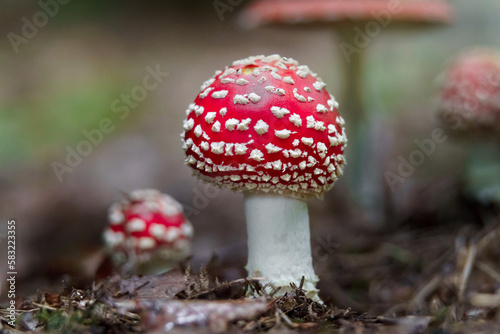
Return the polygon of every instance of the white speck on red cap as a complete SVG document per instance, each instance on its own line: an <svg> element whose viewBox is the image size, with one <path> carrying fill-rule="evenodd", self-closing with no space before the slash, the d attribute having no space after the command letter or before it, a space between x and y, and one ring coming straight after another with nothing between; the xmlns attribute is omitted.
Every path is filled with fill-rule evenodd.
<svg viewBox="0 0 500 334"><path fill-rule="evenodd" d="M261 135L268 132L269 126L267 123L262 120L258 120L255 126L254 125L254 130L259 134Z"/></svg>
<svg viewBox="0 0 500 334"><path fill-rule="evenodd" d="M124 222L124 218L125 218L121 210L120 211L120 206L117 202L110 207L109 214L109 218L110 224L114 225L121 224Z"/></svg>
<svg viewBox="0 0 500 334"><path fill-rule="evenodd" d="M209 124L211 124L214 120L216 116L216 112L208 112L205 117L205 121Z"/></svg>
<svg viewBox="0 0 500 334"><path fill-rule="evenodd" d="M281 80L281 76L276 73L276 72L273 71L270 73L273 78L277 80Z"/></svg>
<svg viewBox="0 0 500 334"><path fill-rule="evenodd" d="M149 230L150 234L156 238L163 238L166 233L167 228L163 225L161 224L153 223L149 228Z"/></svg>
<svg viewBox="0 0 500 334"><path fill-rule="evenodd" d="M339 106L338 102L335 99L331 94L330 97L331 99L327 101L328 105L329 105L330 111L333 111L333 109L337 109Z"/></svg>
<svg viewBox="0 0 500 334"><path fill-rule="evenodd" d="M265 87L265 89L269 92L278 95L285 95L285 90L281 88L279 88L270 85Z"/></svg>
<svg viewBox="0 0 500 334"><path fill-rule="evenodd" d="M189 119L184 121L183 128L187 131L191 130L193 128L194 124L194 120L193 119Z"/></svg>
<svg viewBox="0 0 500 334"><path fill-rule="evenodd" d="M193 228L191 224L184 224L180 226L185 237L191 238L193 235Z"/></svg>
<svg viewBox="0 0 500 334"><path fill-rule="evenodd" d="M258 95L254 93L250 93L248 96L248 98L251 102L256 103L261 100L261 97Z"/></svg>
<svg viewBox="0 0 500 334"><path fill-rule="evenodd" d="M284 116L285 115L290 113L290 111L284 108L276 107L278 106L274 106L269 110L278 118L283 118Z"/></svg>
<svg viewBox="0 0 500 334"><path fill-rule="evenodd" d="M142 237L137 239L137 247L144 250L145 249L149 249L154 248L154 247L156 244L155 239L154 239L150 237Z"/></svg>
<svg viewBox="0 0 500 334"><path fill-rule="evenodd" d="M294 88L293 93L294 97L301 102L305 102L307 101L305 97L302 95L298 94L298 89L296 88Z"/></svg>
<svg viewBox="0 0 500 334"><path fill-rule="evenodd" d="M195 129L194 132L194 133L196 137L200 137L203 133L203 131L200 125L198 124Z"/></svg>
<svg viewBox="0 0 500 334"><path fill-rule="evenodd" d="M213 142L210 144L211 148L211 152L215 154L223 154L224 152L224 147L225 143L223 142Z"/></svg>
<svg viewBox="0 0 500 334"><path fill-rule="evenodd" d="M232 118L230 119L228 119L225 124L226 129L230 131L233 131L238 124L239 122L239 120Z"/></svg>
<svg viewBox="0 0 500 334"><path fill-rule="evenodd" d="M294 149L296 150L288 150L288 152L292 158L297 158L301 157L302 153L303 152L299 149Z"/></svg>
<svg viewBox="0 0 500 334"><path fill-rule="evenodd" d="M236 80L236 84L241 85L245 85L249 83L249 81L245 79L241 78Z"/></svg>
<svg viewBox="0 0 500 334"><path fill-rule="evenodd" d="M268 153L274 153L278 152L283 149L271 143L268 143L265 147Z"/></svg>
<svg viewBox="0 0 500 334"><path fill-rule="evenodd" d="M287 77L284 77L283 81L286 83L290 84L294 84L295 83L293 79L289 76L285 76Z"/></svg>
<svg viewBox="0 0 500 334"><path fill-rule="evenodd" d="M235 154L238 155L242 155L246 154L248 149L246 145L244 144L235 143Z"/></svg>
<svg viewBox="0 0 500 334"><path fill-rule="evenodd" d="M295 133L297 132L293 132L287 129L282 129L284 130L275 130L275 133L276 137L283 139L285 139L289 138L291 134Z"/></svg>
<svg viewBox="0 0 500 334"><path fill-rule="evenodd" d="M298 114L294 113L289 117L289 121L293 123L296 127L301 127L302 125L302 120L300 116Z"/></svg>
<svg viewBox="0 0 500 334"><path fill-rule="evenodd" d="M205 141L201 143L200 146L204 151L207 151L209 149L210 145L208 142Z"/></svg>
<svg viewBox="0 0 500 334"><path fill-rule="evenodd" d="M245 131L249 129L249 125L251 121L251 118L246 118L248 119L241 120L237 126L237 130L241 131Z"/></svg>
<svg viewBox="0 0 500 334"><path fill-rule="evenodd" d="M228 92L227 90L220 90L222 91L217 91L213 92L211 96L213 97L211 98L217 99L221 99L227 96Z"/></svg>
<svg viewBox="0 0 500 334"><path fill-rule="evenodd" d="M248 104L250 102L248 98L243 95L235 95L234 99L233 100L234 104Z"/></svg>
<svg viewBox="0 0 500 334"><path fill-rule="evenodd" d="M132 218L128 223L126 227L126 231L130 233L135 232L140 232L145 230L146 228L146 222L139 218Z"/></svg>
<svg viewBox="0 0 500 334"><path fill-rule="evenodd" d="M251 151L249 159L255 159L253 160L259 161L263 160L262 157L263 157L263 153L259 150L257 149L255 149Z"/></svg>
<svg viewBox="0 0 500 334"><path fill-rule="evenodd" d="M315 90L320 91L325 87L326 87L326 84L324 82L320 81L317 81L313 83L313 88L314 86Z"/></svg>
<svg viewBox="0 0 500 334"><path fill-rule="evenodd" d="M320 104L317 104L316 110L321 113L324 113L328 111L328 107L327 109L324 105Z"/></svg>
<svg viewBox="0 0 500 334"><path fill-rule="evenodd" d="M210 94L210 91L214 89L213 87L209 87L207 88L201 93L199 95L200 98L203 99L208 96L209 92Z"/></svg>
<svg viewBox="0 0 500 334"><path fill-rule="evenodd" d="M182 233L182 232L179 228L173 227L174 228L170 228L164 236L166 241L171 242L175 241Z"/></svg>
<svg viewBox="0 0 500 334"><path fill-rule="evenodd" d="M329 124L328 127L328 132L329 134L334 133L338 132L337 131L336 128L333 124Z"/></svg>
<svg viewBox="0 0 500 334"><path fill-rule="evenodd" d="M104 240L108 247L114 247L123 243L125 239L125 235L124 233L120 231L116 232L111 229L106 229L104 233Z"/></svg>
<svg viewBox="0 0 500 334"><path fill-rule="evenodd" d="M203 83L200 89L202 91L203 91L209 87L215 80L215 78L212 78L208 80Z"/></svg>
<svg viewBox="0 0 500 334"><path fill-rule="evenodd" d="M227 156L231 156L233 155L232 150L234 146L234 143L226 143L225 150L225 155Z"/></svg>
<svg viewBox="0 0 500 334"><path fill-rule="evenodd" d="M195 106L194 104L193 109L195 112L196 116L200 116L204 111L204 107L196 105Z"/></svg>
<svg viewBox="0 0 500 334"><path fill-rule="evenodd" d="M211 87L211 95L223 90L228 92L221 98L197 98L191 108L195 113L188 112L185 123L183 147L187 157L186 162L194 168L194 173L206 181L235 190L273 192L299 198L318 196L333 186L345 164L345 160L334 157L343 156L346 142L343 120L338 115L338 106L333 96L329 95L322 80L306 66L300 66L295 60L274 55L251 57L234 62L232 66L216 75L211 82L202 92ZM210 143L210 150L203 150L207 146L203 142ZM332 164L335 173L329 171ZM209 133L211 140L204 139ZM196 118L203 113L204 118Z"/></svg>

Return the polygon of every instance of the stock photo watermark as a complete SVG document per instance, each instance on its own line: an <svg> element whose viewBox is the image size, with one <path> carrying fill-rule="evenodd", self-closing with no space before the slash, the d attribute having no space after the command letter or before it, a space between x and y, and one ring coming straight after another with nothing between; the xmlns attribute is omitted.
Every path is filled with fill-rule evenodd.
<svg viewBox="0 0 500 334"><path fill-rule="evenodd" d="M321 262L326 260L332 256L340 246L339 243L332 240L332 236L330 234L326 236L316 236L313 241L312 246L312 256L314 261Z"/></svg>
<svg viewBox="0 0 500 334"><path fill-rule="evenodd" d="M111 134L116 128L117 122L125 120L129 116L131 111L137 108L141 102L147 98L150 92L157 88L170 73L164 72L160 69L160 65L158 63L154 68L150 66L145 67L146 74L143 78L141 85L134 86L129 93L124 93L110 104L110 108L117 119L107 118L101 119L97 127L90 129L83 129L81 133L85 139L83 139L74 146L68 145L65 148L66 154L63 161L56 161L52 162L51 166L59 182L63 182L63 178L65 174L70 173L82 163L84 158L88 156L93 152L94 148L98 147L103 141L105 136Z"/></svg>
<svg viewBox="0 0 500 334"><path fill-rule="evenodd" d="M480 117L481 104L488 100L497 101L496 103L500 103L500 97L493 92L488 90L487 87L500 87L500 77L491 73L485 73L480 83L480 87L475 88L465 81L457 84L458 95L463 98L475 94L476 99L450 101L446 103L440 116L442 123L446 125L447 131L456 131L460 129L465 129L469 123L473 123L475 118ZM438 127L433 129L428 137L422 140L415 139L414 143L417 148L413 150L406 156L400 155L397 157L398 161L398 165L395 171L384 171L384 177L386 182L393 194L397 189L397 187L414 174L417 168L425 163L428 158L436 152L439 145L445 143L449 138L444 129Z"/></svg>
<svg viewBox="0 0 500 334"><path fill-rule="evenodd" d="M187 219L194 215L199 215L203 209L205 209L209 204L211 199L213 199L219 195L222 190L200 180L198 180L196 185L193 189L193 194L192 205L183 205L185 211L185 215Z"/></svg>
<svg viewBox="0 0 500 334"><path fill-rule="evenodd" d="M24 16L20 19L22 24L18 34L12 31L7 34L7 38L16 54L20 51L20 46L28 44L31 39L35 38L38 34L40 29L44 28L48 24L50 19L54 18L60 12L60 6L69 3L70 0L41 0L37 2L40 10L36 12L30 17Z"/></svg>
<svg viewBox="0 0 500 334"><path fill-rule="evenodd" d="M448 138L443 129L439 128L435 128L429 137L422 140L415 139L414 144L418 147L411 151L407 157L399 154L398 159L399 163L397 169L397 173L390 171L384 172L384 177L392 192L396 191L398 184L403 183L408 178L412 176L416 170L416 167L421 166L426 160L430 156L436 151L437 145L445 142Z"/></svg>
<svg viewBox="0 0 500 334"><path fill-rule="evenodd" d="M17 275L16 262L16 220L11 219L7 221L6 243L5 245L7 253L6 279L7 283L6 288L8 301L8 305L6 308L7 313L5 316L7 322L10 326L15 327L17 313L16 312L16 279Z"/></svg>
<svg viewBox="0 0 500 334"><path fill-rule="evenodd" d="M221 21L224 21L224 14L229 11L229 12L233 12L236 7L240 5L243 1L244 0L214 0L213 2L213 6L218 16Z"/></svg>
<svg viewBox="0 0 500 334"><path fill-rule="evenodd" d="M366 48L370 45L371 41L381 33L382 29L387 27L392 22L393 16L400 13L403 9L403 7L400 0L392 0L387 2L387 5L385 9L371 11L370 13L373 19L365 23L363 27L357 26L353 28L354 35L352 42L352 44L344 41L339 44L339 46L348 64L351 64L351 57L354 53L357 54L361 53L361 50Z"/></svg>

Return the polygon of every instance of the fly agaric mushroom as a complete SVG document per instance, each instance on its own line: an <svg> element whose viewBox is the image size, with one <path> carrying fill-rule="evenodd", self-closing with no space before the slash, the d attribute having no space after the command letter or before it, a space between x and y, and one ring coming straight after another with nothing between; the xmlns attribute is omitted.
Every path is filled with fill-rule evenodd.
<svg viewBox="0 0 500 334"><path fill-rule="evenodd" d="M312 265L308 212L305 198L320 197L333 186L338 177L342 175L345 162L344 151L347 140L343 126L344 121L337 111L338 103L325 89L326 84L306 66L301 66L293 59L272 55L251 57L236 61L223 71L217 71L214 77L203 83L200 93L188 109L182 135L187 164L193 169L194 175L212 184L244 193L249 251L247 269L250 275L262 276L285 292L291 281L298 286L301 278L305 277L304 288L312 298L318 299L316 285L318 280Z"/></svg>
<svg viewBox="0 0 500 334"><path fill-rule="evenodd" d="M190 255L193 229L189 221L184 217L181 205L170 196L153 189L139 189L127 194L121 201L112 205L109 210L109 225L104 232L104 240L108 251L115 266L125 273L151 274L164 272L176 266Z"/></svg>
<svg viewBox="0 0 500 334"><path fill-rule="evenodd" d="M465 140L464 146L469 146L465 169L465 180L466 192L484 204L496 203L500 204L500 143L498 139L500 132L500 52L494 49L480 48L461 53L451 64L441 78L441 87L438 99L438 113L443 122L450 127Z"/></svg>
<svg viewBox="0 0 500 334"><path fill-rule="evenodd" d="M492 49L482 48L464 52L453 61L442 78L442 83L439 95L438 111L445 122L453 123L454 129L470 130L474 129L482 131L500 131L500 52Z"/></svg>

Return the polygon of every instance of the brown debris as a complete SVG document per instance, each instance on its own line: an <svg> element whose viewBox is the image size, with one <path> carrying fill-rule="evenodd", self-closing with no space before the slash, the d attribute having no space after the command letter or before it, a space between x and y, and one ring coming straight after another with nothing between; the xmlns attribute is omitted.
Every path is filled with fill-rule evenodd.
<svg viewBox="0 0 500 334"><path fill-rule="evenodd" d="M276 296L272 288L260 286L261 278L243 278L221 283L211 272L202 268L194 274L189 267L156 276L136 276L125 278L115 274L101 281L88 290L67 289L63 292L39 292L35 298L25 300L16 311L18 318L16 329L20 331L48 330L82 332L91 324L105 331L130 333L170 329L174 332L223 332L254 333L258 332L279 333L391 333L424 333L439 330L449 333L484 333L497 332L500 321L500 270L497 264L500 252L496 236L500 235L500 221L496 219L477 230L458 228L452 233L446 229L411 231L399 231L393 235L364 236L363 247L354 252L341 246L330 255L330 261L322 264L331 276L322 275L322 293L332 296L331 289L341 290L343 295L333 294L334 298L342 298L348 307L331 306L340 304L337 299L330 299L325 305L308 299L301 285L291 285L291 291L282 296ZM0 310L0 325L10 330L5 319L5 312ZM330 263L337 265L336 269L326 268ZM250 299L247 295L259 296Z"/></svg>
<svg viewBox="0 0 500 334"><path fill-rule="evenodd" d="M178 293L186 288L186 281L185 276L181 270L174 270L163 274L147 276L133 276L128 278L124 278L118 274L115 274L107 279L99 283L97 289L100 291L104 291L109 295L115 298L138 298L136 299L150 298L171 299L175 297Z"/></svg>

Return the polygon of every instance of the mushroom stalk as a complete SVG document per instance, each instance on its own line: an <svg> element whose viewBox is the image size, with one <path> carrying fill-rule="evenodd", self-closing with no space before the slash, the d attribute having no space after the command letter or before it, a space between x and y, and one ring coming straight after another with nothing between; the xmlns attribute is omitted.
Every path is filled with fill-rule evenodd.
<svg viewBox="0 0 500 334"><path fill-rule="evenodd" d="M346 63L344 67L344 87L343 109L347 111L345 114L347 129L349 133L349 147L346 153L350 166L349 165L348 178L349 186L356 200L360 202L363 196L359 190L363 188L363 183L367 181L363 179L362 172L364 165L368 161L362 161L364 156L360 153L367 142L367 138L364 138L367 132L366 113L363 102L363 76L365 56L367 50L359 47L358 52L354 52L347 54L343 52L341 61ZM346 29L340 32L340 36L339 45L351 45L355 41L357 32L354 24L350 24Z"/></svg>
<svg viewBox="0 0 500 334"><path fill-rule="evenodd" d="M303 288L307 291L308 297L318 300L316 284L318 280L313 268L311 252L309 222L307 203L301 200L271 194L247 193L245 197L245 207L249 249L247 269L249 275L266 277L266 281L281 289L279 295L291 290L290 283L292 282L299 286L302 276L306 277Z"/></svg>

